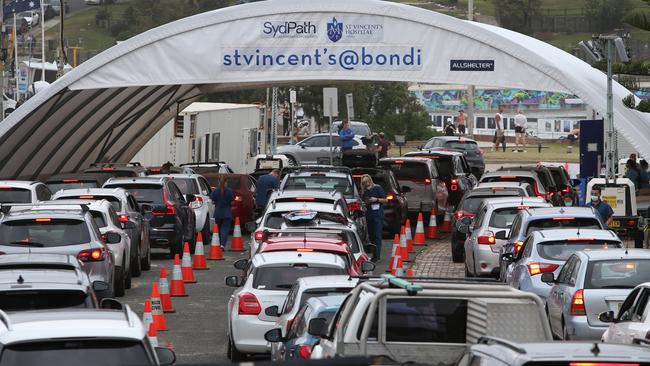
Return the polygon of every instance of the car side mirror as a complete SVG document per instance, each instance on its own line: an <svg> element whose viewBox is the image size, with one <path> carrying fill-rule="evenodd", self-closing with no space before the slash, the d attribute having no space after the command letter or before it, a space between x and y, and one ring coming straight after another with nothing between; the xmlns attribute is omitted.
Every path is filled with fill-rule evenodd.
<svg viewBox="0 0 650 366"><path fill-rule="evenodd" d="M610 310L610 311L603 312L599 314L598 319L602 322L607 323L611 323L615 322L615 316L614 312Z"/></svg>
<svg viewBox="0 0 650 366"><path fill-rule="evenodd" d="M253 232L256 230L257 226L257 224L253 221L245 223L244 227L247 232Z"/></svg>
<svg viewBox="0 0 650 366"><path fill-rule="evenodd" d="M458 231L464 234L468 234L471 230L470 229L470 225L472 224L473 218L468 216L465 216L456 222L456 227Z"/></svg>
<svg viewBox="0 0 650 366"><path fill-rule="evenodd" d="M305 149L307 147L303 144L299 144L299 146L303 149Z"/></svg>
<svg viewBox="0 0 650 366"><path fill-rule="evenodd" d="M135 223L134 223L130 221L125 221L127 222L122 222L121 225L122 229L129 230L135 229L136 227Z"/></svg>
<svg viewBox="0 0 650 366"><path fill-rule="evenodd" d="M109 285L107 282L101 281L97 280L99 281L95 281L92 283L92 287L95 292L101 292L106 291L109 289Z"/></svg>
<svg viewBox="0 0 650 366"><path fill-rule="evenodd" d="M264 335L264 339L269 342L273 343L282 342L283 340L282 334L280 328L273 328L265 333Z"/></svg>
<svg viewBox="0 0 650 366"><path fill-rule="evenodd" d="M408 193L412 191L412 188L409 186L401 186L401 192L404 193Z"/></svg>
<svg viewBox="0 0 650 366"><path fill-rule="evenodd" d="M508 252L501 255L501 259L505 262L512 263L510 262L514 262L515 257L513 253Z"/></svg>
<svg viewBox="0 0 650 366"><path fill-rule="evenodd" d="M272 317L278 317L282 314L279 314L279 307L276 305L268 307L265 310L265 315Z"/></svg>
<svg viewBox="0 0 650 366"><path fill-rule="evenodd" d="M313 336L324 338L327 336L327 320L323 318L314 318L309 321L308 328L308 333Z"/></svg>
<svg viewBox="0 0 650 366"><path fill-rule="evenodd" d="M233 263L234 268L241 270L245 270L247 268L248 264L248 260L246 259L239 259Z"/></svg>
<svg viewBox="0 0 650 366"><path fill-rule="evenodd" d="M107 233L106 234L106 243L109 244L116 244L120 243L121 239L122 239L120 235L120 234L113 232L109 232Z"/></svg>
<svg viewBox="0 0 650 366"><path fill-rule="evenodd" d="M495 233L495 238L498 239L504 240L507 239L506 230L502 230Z"/></svg>
<svg viewBox="0 0 650 366"><path fill-rule="evenodd" d="M162 347L155 347L155 352L158 359L160 365L164 365L166 366L175 364L176 358L175 352L168 348Z"/></svg>
<svg viewBox="0 0 650 366"><path fill-rule="evenodd" d="M111 298L105 298L100 301L100 308L103 309L122 310L123 306L121 302L115 299Z"/></svg>
<svg viewBox="0 0 650 366"><path fill-rule="evenodd" d="M361 271L364 273L368 273L374 271L375 267L376 269L376 264L370 261L366 261L361 264Z"/></svg>
<svg viewBox="0 0 650 366"><path fill-rule="evenodd" d="M140 206L143 214L149 214L153 212L153 206L149 204L143 204Z"/></svg>
<svg viewBox="0 0 650 366"><path fill-rule="evenodd" d="M242 283L242 281L240 277L238 276L228 276L225 278L225 282L226 286L231 287L240 287Z"/></svg>
<svg viewBox="0 0 650 366"><path fill-rule="evenodd" d="M550 272L549 274L548 272L542 274L541 281L546 283L549 284L555 283L555 280L554 273Z"/></svg>

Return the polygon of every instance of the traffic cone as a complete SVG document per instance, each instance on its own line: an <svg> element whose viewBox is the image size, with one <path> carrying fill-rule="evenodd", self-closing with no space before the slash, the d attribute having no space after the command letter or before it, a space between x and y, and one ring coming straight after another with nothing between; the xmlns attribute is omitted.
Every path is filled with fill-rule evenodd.
<svg viewBox="0 0 650 366"><path fill-rule="evenodd" d="M151 303L150 299L145 299L144 304L144 310L142 319L145 329L149 329L149 325L153 325L153 319L151 311Z"/></svg>
<svg viewBox="0 0 650 366"><path fill-rule="evenodd" d="M401 226L400 239L400 252L401 260L404 261L410 261L409 258L406 236L406 231L405 226Z"/></svg>
<svg viewBox="0 0 650 366"><path fill-rule="evenodd" d="M235 225L233 231L233 235L231 245L231 250L234 251L244 251L243 240L241 234L240 220L237 216L235 220ZM225 242L221 244L225 245Z"/></svg>
<svg viewBox="0 0 650 366"><path fill-rule="evenodd" d="M214 232L212 236L212 240L211 242L209 254L207 259L210 260L222 260L226 259L223 256L222 249L221 245L219 241L219 229L217 224L214 224Z"/></svg>
<svg viewBox="0 0 650 366"><path fill-rule="evenodd" d="M414 251L413 246L413 242L411 230L411 224L410 219L407 218L405 226L406 227L405 234L406 234L407 248L409 253L413 253Z"/></svg>
<svg viewBox="0 0 650 366"><path fill-rule="evenodd" d="M439 239L438 227L437 225L436 212L435 208L432 208L431 211L429 223L427 227L426 236L427 238L432 239Z"/></svg>
<svg viewBox="0 0 650 366"><path fill-rule="evenodd" d="M412 268L409 267L406 273L406 277L409 278L415 277L414 276L414 274Z"/></svg>
<svg viewBox="0 0 650 366"><path fill-rule="evenodd" d="M162 306L158 284L158 282L154 282L152 285L151 302L151 309L153 321L156 331L167 331L166 322Z"/></svg>
<svg viewBox="0 0 650 366"><path fill-rule="evenodd" d="M392 275L397 276L402 276L404 275L403 268L403 260L401 256L397 254L394 258L393 263L393 267Z"/></svg>
<svg viewBox="0 0 650 366"><path fill-rule="evenodd" d="M179 255L175 253L171 284L170 295L173 297L183 297L188 296L185 289Z"/></svg>
<svg viewBox="0 0 650 366"><path fill-rule="evenodd" d="M157 331L153 323L149 323L148 329L147 336L152 347L158 347Z"/></svg>
<svg viewBox="0 0 650 366"><path fill-rule="evenodd" d="M389 265L389 269L388 269L392 274L393 268L393 259L395 255L399 253L400 249L400 241L399 234L395 234L394 239Z"/></svg>
<svg viewBox="0 0 650 366"><path fill-rule="evenodd" d="M416 226L415 234L413 242L413 245L424 245L426 244L425 240L425 236L423 224L423 217L421 212L419 212L418 215Z"/></svg>
<svg viewBox="0 0 650 366"><path fill-rule="evenodd" d="M163 312L167 313L171 313L175 312L172 305L171 298L167 276L166 268L162 267L160 270L160 274L159 283L161 300Z"/></svg>
<svg viewBox="0 0 650 366"><path fill-rule="evenodd" d="M452 214L450 210L445 210L445 214L443 223L442 228L442 232L445 233L451 233L451 218Z"/></svg>
<svg viewBox="0 0 650 366"><path fill-rule="evenodd" d="M206 259L204 252L204 246L203 241L202 234L203 233L199 232L197 238L194 255L192 268L195 270L208 270Z"/></svg>
<svg viewBox="0 0 650 366"><path fill-rule="evenodd" d="M181 263L182 278L185 283L196 283L196 281L192 267L192 261L188 242L185 242L183 252Z"/></svg>

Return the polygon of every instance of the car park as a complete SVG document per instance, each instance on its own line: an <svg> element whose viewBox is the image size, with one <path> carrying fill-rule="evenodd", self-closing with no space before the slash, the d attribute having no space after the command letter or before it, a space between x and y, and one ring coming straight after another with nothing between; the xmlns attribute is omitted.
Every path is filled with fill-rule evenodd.
<svg viewBox="0 0 650 366"><path fill-rule="evenodd" d="M242 259L234 263L235 268L243 271L243 276L231 276L226 278L226 285L237 288L231 296L228 303L228 335L229 341L227 355L234 362L242 361L248 354L266 354L270 353L270 347L264 337L265 333L274 327L277 319L277 311L267 315L266 309L276 306L280 306L284 301L289 291L297 279L301 277L349 274L346 262L337 255L326 253L291 251L255 254L251 260Z"/></svg>
<svg viewBox="0 0 650 366"><path fill-rule="evenodd" d="M600 340L609 324L601 320L600 314L609 312L613 313L621 310L622 319L632 319L635 309L623 308L626 298L638 284L650 281L650 253L641 249L611 249L615 246L611 246L605 250L585 250L575 253L569 258L557 277L551 273L545 274L543 280L553 285L547 300L548 314L552 332L558 337L565 340Z"/></svg>
<svg viewBox="0 0 650 366"><path fill-rule="evenodd" d="M131 244L131 261L130 266L133 277L139 277L142 270L149 270L151 266L151 251L149 239L149 222L146 218L133 195L123 188L88 188L86 189L68 189L56 192L52 198L54 200L66 199L99 200L107 200L113 207L118 215L118 220L122 229L129 236Z"/></svg>
<svg viewBox="0 0 650 366"><path fill-rule="evenodd" d="M45 184L37 181L27 181L5 180L0 182L0 204L10 203L8 204L19 203L36 203L40 201L45 201L49 200L52 194Z"/></svg>
<svg viewBox="0 0 650 366"><path fill-rule="evenodd" d="M340 143L338 134L318 133L320 134L314 134L306 138L294 145L286 145L277 147L277 154L285 155L289 161L290 165L327 164L333 164L330 161L330 141L331 143L331 150L335 161L341 159ZM353 145L352 149L365 149L366 147L363 143L360 136L355 136L352 141Z"/></svg>
<svg viewBox="0 0 650 366"><path fill-rule="evenodd" d="M192 253L196 242L196 236L195 215L186 198L191 202L196 198L191 194L184 196L174 182L166 177L157 178L147 177L139 177L137 178L111 178L104 184L103 188L123 188L133 195L149 223L149 242L151 247L170 249L171 254L182 254L184 242L189 241Z"/></svg>
<svg viewBox="0 0 650 366"><path fill-rule="evenodd" d="M534 293L543 299L547 299L551 290L551 285L543 280L543 274L550 273L557 277L565 263L573 253L584 249L620 248L624 247L620 240L613 232L606 230L582 229L555 229L551 230L534 231L526 238L520 250L516 256L509 254L503 254L504 262L510 262L510 267L504 281L514 287L525 291Z"/></svg>
<svg viewBox="0 0 650 366"><path fill-rule="evenodd" d="M0 356L0 365L35 365L42 364L78 366L87 365L89 359L95 359L106 365L172 365L175 361L174 352L167 348L153 347L147 338L145 330L141 320L126 304L123 310L104 310L84 309L31 311L9 314L0 311L0 342L2 349Z"/></svg>
<svg viewBox="0 0 650 366"><path fill-rule="evenodd" d="M132 162L130 163L103 163L93 164L88 168L83 171L83 173L90 173L103 176L107 180L108 178L129 177L141 177L146 176L146 170L139 162Z"/></svg>
<svg viewBox="0 0 650 366"><path fill-rule="evenodd" d="M607 329L601 337L601 341L607 343L632 344L638 339L650 340L650 317L647 316L650 309L647 305L650 297L650 282L645 282L638 285L630 292L622 303L616 309L605 311L599 314L599 320L604 323L609 325Z"/></svg>
<svg viewBox="0 0 650 366"><path fill-rule="evenodd" d="M471 171L476 177L478 179L480 179L485 171L485 164L484 153L482 149L480 149L476 141L462 136L436 136L427 141L426 145L423 145L421 150L431 150L440 149L445 150L458 151L463 153L470 167Z"/></svg>
<svg viewBox="0 0 650 366"><path fill-rule="evenodd" d="M106 243L102 240L102 236L93 218L86 205L73 205L48 202L47 203L29 204L3 205L0 220L0 251L6 254L15 254L36 253L73 255L83 263L83 268L92 282L97 281L103 281L109 284L109 288L97 294L101 298L115 296L115 266L114 255L107 245L118 242L123 239L116 233L107 233L106 238Z"/></svg>
<svg viewBox="0 0 650 366"><path fill-rule="evenodd" d="M383 205L384 215L383 229L384 233L391 235L395 233L399 233L401 225L405 222L408 214L408 204L406 194L411 189L401 187L397 180L394 173L390 169L368 168L354 168L350 170L357 189L361 191L360 180L364 174L368 174L372 179L374 183L379 185L385 190L387 202Z"/></svg>
<svg viewBox="0 0 650 366"><path fill-rule="evenodd" d="M494 276L498 278L500 272L499 267L499 254L502 246L505 242L507 234L514 218L520 210L533 207L551 207L549 203L538 197L508 197L504 198L489 198L484 200L478 210L473 220L465 218L465 221L472 221L472 224L462 228L471 231L464 244L465 272L467 277L476 276Z"/></svg>
<svg viewBox="0 0 650 366"><path fill-rule="evenodd" d="M235 173L231 167L227 163L222 161L216 162L202 162L186 163L180 164L180 168L186 167L190 168L197 174L208 174L206 173L215 174L230 174Z"/></svg>
<svg viewBox="0 0 650 366"><path fill-rule="evenodd" d="M107 178L104 174L82 173L71 173L67 174L59 174L51 176L44 182L51 192L55 193L61 190L84 188L96 188L101 187Z"/></svg>
<svg viewBox="0 0 650 366"><path fill-rule="evenodd" d="M203 176L207 181L212 190L216 189L219 185L219 179L224 176L228 188L232 189L234 193L234 198L231 207L233 217L239 217L241 222L244 223L254 220L254 213L256 206L255 201L256 181L250 175L230 173L226 174L204 173Z"/></svg>

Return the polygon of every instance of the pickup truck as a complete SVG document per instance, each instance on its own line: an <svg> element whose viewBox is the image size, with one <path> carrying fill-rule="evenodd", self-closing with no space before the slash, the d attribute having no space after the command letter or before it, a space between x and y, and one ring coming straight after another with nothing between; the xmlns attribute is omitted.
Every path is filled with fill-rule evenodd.
<svg viewBox="0 0 650 366"><path fill-rule="evenodd" d="M384 274L381 278L372 278L361 282L350 292L328 327L325 319L313 318L308 325L308 333L321 338L320 343L315 346L311 355L311 359L361 356L385 359L385 364L425 363L430 364L454 364L472 344L476 344L481 337L492 336L515 341L551 341L552 337L542 301L534 294L523 292L506 285L494 282L447 279L403 279Z"/></svg>

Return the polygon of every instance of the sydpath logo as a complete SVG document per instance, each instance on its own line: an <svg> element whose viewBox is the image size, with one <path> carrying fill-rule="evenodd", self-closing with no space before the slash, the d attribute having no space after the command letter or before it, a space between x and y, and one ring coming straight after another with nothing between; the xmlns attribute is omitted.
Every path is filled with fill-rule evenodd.
<svg viewBox="0 0 650 366"><path fill-rule="evenodd" d="M265 38L313 38L317 36L318 23L311 21L265 21L262 25L262 36Z"/></svg>

